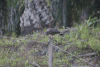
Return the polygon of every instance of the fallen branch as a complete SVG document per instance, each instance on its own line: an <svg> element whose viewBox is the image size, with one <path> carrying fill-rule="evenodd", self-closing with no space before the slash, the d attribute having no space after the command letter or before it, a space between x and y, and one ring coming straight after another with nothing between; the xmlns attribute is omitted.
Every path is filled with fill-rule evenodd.
<svg viewBox="0 0 100 67"><path fill-rule="evenodd" d="M38 67L42 67L35 62L29 61L28 61L28 63L32 65Z"/></svg>
<svg viewBox="0 0 100 67"><path fill-rule="evenodd" d="M92 53L85 54L79 55L77 56L81 57L92 56L96 55L98 54L94 52Z"/></svg>

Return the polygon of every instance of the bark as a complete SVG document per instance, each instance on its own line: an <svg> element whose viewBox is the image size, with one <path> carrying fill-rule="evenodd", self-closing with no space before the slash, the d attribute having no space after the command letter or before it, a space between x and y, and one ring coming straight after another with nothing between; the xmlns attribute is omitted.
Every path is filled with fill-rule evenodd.
<svg viewBox="0 0 100 67"><path fill-rule="evenodd" d="M5 28L6 20L7 18L6 17L7 11L6 4L7 6L6 1L7 0L1 0L0 5L0 29L4 28L3 29Z"/></svg>
<svg viewBox="0 0 100 67"><path fill-rule="evenodd" d="M67 14L68 13L67 10L67 6L66 1L68 0L63 0L63 25L64 27L68 27Z"/></svg>
<svg viewBox="0 0 100 67"><path fill-rule="evenodd" d="M42 30L42 28L48 27L52 27L53 26L54 18L53 18L51 13L50 12L49 7L48 7L46 2L44 1L46 0L35 0L29 1L31 0L25 0L25 8L24 12L20 18L21 23L20 24L22 35L24 34L24 35L34 32L32 31L37 31L37 32L41 30Z"/></svg>

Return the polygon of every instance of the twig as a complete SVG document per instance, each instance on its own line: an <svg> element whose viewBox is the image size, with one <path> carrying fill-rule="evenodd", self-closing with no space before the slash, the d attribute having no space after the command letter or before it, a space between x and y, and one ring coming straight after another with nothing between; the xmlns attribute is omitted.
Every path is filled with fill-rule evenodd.
<svg viewBox="0 0 100 67"><path fill-rule="evenodd" d="M92 53L85 54L79 55L78 56L80 57L91 56L97 55L98 54L94 52Z"/></svg>
<svg viewBox="0 0 100 67"><path fill-rule="evenodd" d="M29 61L27 62L32 65L38 67L42 67L40 65L35 62Z"/></svg>

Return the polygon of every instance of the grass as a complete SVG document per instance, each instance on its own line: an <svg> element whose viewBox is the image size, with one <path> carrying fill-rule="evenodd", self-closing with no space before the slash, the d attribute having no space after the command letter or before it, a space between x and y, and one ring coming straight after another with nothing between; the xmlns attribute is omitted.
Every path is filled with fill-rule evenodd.
<svg viewBox="0 0 100 67"><path fill-rule="evenodd" d="M33 32L35 33L32 35L27 35L26 37L22 37L16 38L14 34L13 34L15 38L14 40L13 37L9 38L10 39L4 37L0 39L0 67L6 66L15 67L32 67L32 64L28 63L30 61L35 62L41 66L46 67L48 66L48 53L47 53L44 55L36 55L41 52L42 52L48 48L47 44L44 43L49 41L48 37L46 35ZM54 35L53 39L54 43L54 45L61 46L60 48L62 48L67 51L77 56L77 55L82 54L93 52L97 52L99 56L100 46L100 27L95 27L97 28L91 27L89 27L85 24L81 24L83 25L76 26L68 30L71 31L67 33L66 32L64 36ZM59 51L54 51L53 58L53 65L54 67L58 66L60 67L65 66L69 66L67 65L71 66L76 63L77 64L84 65L88 65L85 63L81 63L83 62L78 59L77 58L75 63L74 60L75 62L75 58L73 61L73 56L66 53L62 51L58 50ZM100 63L100 62L99 60L96 64Z"/></svg>

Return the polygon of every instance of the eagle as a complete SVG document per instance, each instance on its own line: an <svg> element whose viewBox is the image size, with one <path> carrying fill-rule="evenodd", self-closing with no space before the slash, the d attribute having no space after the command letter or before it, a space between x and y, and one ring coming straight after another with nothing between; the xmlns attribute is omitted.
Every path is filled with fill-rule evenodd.
<svg viewBox="0 0 100 67"><path fill-rule="evenodd" d="M46 35L52 35L52 36L56 34L64 35L57 29L53 28L48 28L50 29L47 29Z"/></svg>

